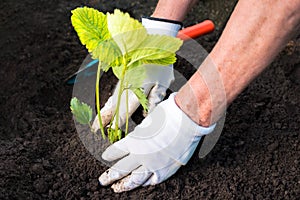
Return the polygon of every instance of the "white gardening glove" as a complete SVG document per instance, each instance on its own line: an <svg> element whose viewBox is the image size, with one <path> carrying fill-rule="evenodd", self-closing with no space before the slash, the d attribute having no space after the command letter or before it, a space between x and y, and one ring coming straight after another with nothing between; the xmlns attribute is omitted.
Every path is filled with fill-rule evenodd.
<svg viewBox="0 0 300 200"><path fill-rule="evenodd" d="M146 77L143 83L142 87L149 101L148 108L150 113L156 105L163 100L166 94L166 91L174 79L173 65L167 66L158 66L153 65L145 67ZM156 18L142 18L142 23L147 30L148 34L155 34L166 35L175 37L181 27L180 23L174 23L166 21L160 21ZM108 100L105 105L101 110L101 114L103 125L106 126L110 121L115 111L117 102L118 90L118 84L113 94ZM129 103L128 108L128 113L130 117L133 114L139 106L140 104L135 94L129 89L128 100ZM120 127L125 123L126 119L126 106L125 102L126 96L124 92L121 98L121 102L119 110L119 123ZM99 121L97 115L93 124L93 128L96 132L99 128Z"/></svg>
<svg viewBox="0 0 300 200"><path fill-rule="evenodd" d="M202 127L198 125L187 116L176 104L174 98L176 93L172 93L169 98L158 105L134 130L123 139L110 146L103 152L102 156L103 160L112 161L120 160L99 177L100 184L105 186L111 184L116 181L121 180L111 185L115 192L121 192L131 190L139 186L155 185L165 180L174 174L181 166L186 164L191 157L197 146L202 136L211 133L216 125L208 127Z"/></svg>

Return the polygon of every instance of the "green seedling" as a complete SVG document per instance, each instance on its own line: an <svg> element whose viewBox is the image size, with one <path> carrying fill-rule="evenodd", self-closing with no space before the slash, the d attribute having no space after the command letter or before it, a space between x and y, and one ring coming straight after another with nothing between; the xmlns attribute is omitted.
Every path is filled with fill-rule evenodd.
<svg viewBox="0 0 300 200"><path fill-rule="evenodd" d="M176 56L175 52L179 49L182 44L181 40L176 38L160 35L148 34L147 31L140 22L130 17L128 13L124 13L117 9L111 14L109 13L105 14L93 8L84 7L82 8L76 8L72 13L71 21L74 28L77 33L82 44L86 46L93 59L98 59L99 61L96 78L96 107L102 136L105 140L106 136L101 118L99 82L101 70L107 72L110 68L119 80L120 85L118 91L116 110L107 130L107 135L110 142L114 142L122 138L122 132L119 126L119 112L121 96L125 91L126 99L125 103L128 111L128 90L132 90L139 100L144 110L148 109L148 101L146 96L143 91L142 84L145 76L143 64L155 64L163 67L172 64L176 61ZM92 114L92 108L85 103L81 103L75 96L71 101L71 109L77 121L82 124L88 124L91 128ZM125 136L128 131L128 121L129 117L127 112L126 121ZM114 128L112 128L112 122L114 122Z"/></svg>

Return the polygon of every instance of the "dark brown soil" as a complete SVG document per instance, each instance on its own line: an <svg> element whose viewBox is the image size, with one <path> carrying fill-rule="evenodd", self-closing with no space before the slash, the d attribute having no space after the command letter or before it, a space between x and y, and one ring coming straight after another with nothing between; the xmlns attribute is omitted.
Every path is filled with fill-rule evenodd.
<svg viewBox="0 0 300 200"><path fill-rule="evenodd" d="M70 11L76 7L84 5L92 6L104 11L112 11L115 7L130 12L136 19L144 15L149 15L154 8L156 1L139 1L119 0L115 1L85 0L35 0L0 0L0 27L1 64L0 73L0 154L0 199L300 199L300 145L299 141L300 125L300 38L292 40L267 70L248 87L228 109L226 123L221 137L213 151L203 160L199 160L197 156L193 157L187 166L181 168L176 175L161 184L115 195L110 188L100 187L97 180L99 175L107 168L85 149L77 134L68 105L72 95L72 87L65 85L64 80L78 69L87 52L80 43L70 24ZM220 34L228 16L234 5L234 1L213 1L205 0L192 10L184 24L189 25L210 17L216 22L217 30L213 33L198 40L208 51L212 48Z"/></svg>

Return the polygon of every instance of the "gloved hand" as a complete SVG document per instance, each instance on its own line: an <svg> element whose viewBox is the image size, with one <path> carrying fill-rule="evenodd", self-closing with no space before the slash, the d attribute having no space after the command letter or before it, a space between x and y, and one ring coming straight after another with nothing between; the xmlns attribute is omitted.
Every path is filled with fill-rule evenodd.
<svg viewBox="0 0 300 200"><path fill-rule="evenodd" d="M202 136L210 133L214 130L215 124L208 127L201 127L189 118L176 104L174 98L176 93L172 93L169 98L158 105L134 130L123 139L110 146L103 152L102 157L104 160L111 161L120 160L98 178L101 185L108 185L120 179L122 179L111 186L115 192L121 192L131 190L139 186L155 185L165 180L175 173L181 166L186 164L191 157L197 146Z"/></svg>
<svg viewBox="0 0 300 200"><path fill-rule="evenodd" d="M174 79L173 69L173 65L167 66L151 66L146 66L146 78L143 83L142 87L149 101L149 112L151 112L156 105L163 100L166 94L166 90ZM142 23L147 30L148 34L155 34L166 35L175 37L181 27L181 25L174 22L162 21L156 18L142 18ZM115 111L117 102L118 90L118 84L112 96L108 100L105 105L101 110L101 114L103 125L106 126L110 121ZM128 96L128 103L129 101L128 109L129 117L133 114L140 105L138 99L134 93L129 89ZM119 122L120 127L125 123L126 119L126 114L125 93L122 94L121 100L121 104L119 109L119 113L120 117ZM99 128L99 121L97 115L93 124L93 128L96 132Z"/></svg>

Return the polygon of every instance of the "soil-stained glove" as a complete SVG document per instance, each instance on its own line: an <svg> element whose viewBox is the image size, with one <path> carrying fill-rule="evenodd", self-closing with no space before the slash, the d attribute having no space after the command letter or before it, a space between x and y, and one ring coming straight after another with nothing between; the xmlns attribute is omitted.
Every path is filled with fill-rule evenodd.
<svg viewBox="0 0 300 200"><path fill-rule="evenodd" d="M115 192L121 192L131 190L140 186L154 185L162 182L174 174L181 166L186 164L191 157L197 146L202 136L211 133L215 127L215 124L208 127L202 127L198 125L187 116L176 104L174 98L176 93L172 93L169 98L158 105L134 130L123 139L108 147L102 154L102 159L109 161L120 160L99 177L100 184L105 186L111 184L116 181L112 186Z"/></svg>
<svg viewBox="0 0 300 200"><path fill-rule="evenodd" d="M149 112L151 112L156 105L163 100L166 94L166 90L174 79L173 66L157 66L153 65L145 67L146 71L146 77L143 83L142 87L145 93L148 97L149 103ZM175 37L181 27L181 23L172 23L172 22L149 17L151 18L142 18L142 23L147 30L148 34L155 34L166 35ZM105 105L101 110L101 114L103 125L106 126L110 121L116 108L118 92L118 84L113 94L108 100ZM129 98L128 113L130 117L136 110L140 104L137 97L133 92L129 90ZM121 126L125 123L126 119L126 114L125 93L122 94L121 100L121 104L119 110L119 125ZM99 123L98 116L97 115L92 126L96 132L99 128Z"/></svg>

